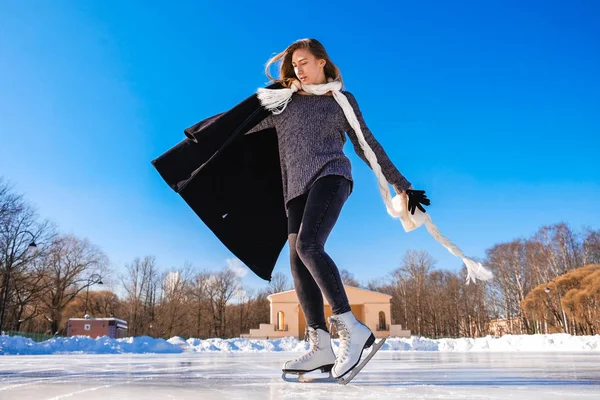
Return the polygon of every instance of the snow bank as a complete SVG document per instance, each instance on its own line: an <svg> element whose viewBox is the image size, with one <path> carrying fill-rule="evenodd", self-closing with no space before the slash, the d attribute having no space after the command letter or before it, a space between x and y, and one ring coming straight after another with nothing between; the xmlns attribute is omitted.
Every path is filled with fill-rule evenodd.
<svg viewBox="0 0 600 400"><path fill-rule="evenodd" d="M71 353L94 354L139 353L182 353L182 347L162 339L156 339L146 336L117 339L113 339L106 336L95 339L85 336L79 336L54 338L38 343L28 338L17 336L0 336L0 355L5 354L33 355L46 354L58 354Z"/></svg>
<svg viewBox="0 0 600 400"><path fill-rule="evenodd" d="M185 340L179 337L174 337L168 340L158 339L143 336L119 339L112 339L105 336L97 339L81 336L66 338L55 338L40 343L21 337L0 336L0 354L18 354L22 355L39 354L85 353L94 354L139 353L221 352L281 352L285 351L298 352L307 350L309 346L307 342L290 337L270 340L253 340L237 338L231 339L191 339ZM574 336L566 334L539 334L537 335L508 335L498 338L490 336L479 338L431 339L414 336L410 338L389 337L380 351L428 351L451 352L509 352L513 351L532 352L543 352L562 351L567 352L600 351L600 335L590 336ZM332 344L336 351L340 340L333 339Z"/></svg>
<svg viewBox="0 0 600 400"><path fill-rule="evenodd" d="M567 334L538 334L534 335L506 335L498 338L491 336L476 338L438 339L430 339L414 336L408 339L400 338L389 338L380 350L399 351L429 351L452 352L480 351L503 352L517 351L530 352L567 351L600 351L600 335L590 336L575 336Z"/></svg>
<svg viewBox="0 0 600 400"><path fill-rule="evenodd" d="M396 337L388 338L380 351L429 351L452 352L481 351L495 351L499 352L518 351L540 352L555 351L600 351L600 335L590 336L575 336L567 334L540 334L536 335L508 335L498 338L491 336L479 338L431 339L414 336L410 338L400 338ZM184 351L202 352L211 351L234 352L238 351L255 352L282 351L304 351L309 348L309 344L303 341L299 341L291 337L273 340L224 339L191 339L184 341L180 338L171 338L169 342L179 344ZM335 351L339 345L339 340L335 339L331 342Z"/></svg>

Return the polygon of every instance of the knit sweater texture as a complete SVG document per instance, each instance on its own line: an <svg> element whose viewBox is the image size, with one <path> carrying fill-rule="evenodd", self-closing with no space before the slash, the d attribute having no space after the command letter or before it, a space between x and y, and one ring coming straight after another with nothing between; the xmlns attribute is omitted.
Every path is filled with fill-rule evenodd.
<svg viewBox="0 0 600 400"><path fill-rule="evenodd" d="M342 109L333 96L300 94L296 92L282 113L269 115L245 134L249 134L268 128L276 128L277 134L284 193L285 208L287 214L287 203L294 198L307 192L319 178L328 175L342 175L351 182L350 191L354 188L350 161L343 152L343 147L346 141L346 132L350 139L358 156L371 168L354 130L346 119ZM343 91L354 111L365 139L373 151L387 181L399 190L406 190L412 185L395 167L380 144L366 125L358 104L351 92Z"/></svg>

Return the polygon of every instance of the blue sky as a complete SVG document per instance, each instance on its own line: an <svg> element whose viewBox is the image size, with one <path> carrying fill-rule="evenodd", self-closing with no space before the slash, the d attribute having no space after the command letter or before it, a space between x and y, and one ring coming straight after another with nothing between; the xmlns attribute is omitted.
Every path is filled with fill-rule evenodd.
<svg viewBox="0 0 600 400"><path fill-rule="evenodd" d="M232 256L173 191L164 183L149 162L183 139L183 129L206 117L227 110L268 82L263 72L266 60L298 38L319 38L342 71L347 89L357 97L367 124L401 172L419 189L425 189L432 202L429 213L442 232L472 257L481 258L492 245L530 235L543 225L565 221L578 231L587 226L599 229L600 169L598 165L600 122L600 6L591 1L354 2L302 3L302 11L285 11L282 2L258 6L255 2L29 1L0 4L0 173L39 210L41 217L55 221L63 232L86 237L105 251L117 273L137 256L155 255L161 268L180 267L187 261L201 269L217 270L232 262ZM346 153L352 162L355 187L326 246L339 268L348 269L360 282L383 277L399 266L406 249L427 250L437 261L437 267L457 271L462 263L421 229L407 234L386 212L373 174L347 141ZM287 246L274 269L290 276ZM248 287L263 288L268 284L249 272L243 280Z"/></svg>

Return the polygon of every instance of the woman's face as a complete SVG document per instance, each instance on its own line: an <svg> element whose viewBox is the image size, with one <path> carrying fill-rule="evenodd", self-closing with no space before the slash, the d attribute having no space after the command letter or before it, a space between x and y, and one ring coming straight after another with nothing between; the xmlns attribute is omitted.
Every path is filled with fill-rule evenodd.
<svg viewBox="0 0 600 400"><path fill-rule="evenodd" d="M296 49L292 56L292 64L297 78L305 85L326 83L324 71L325 60L322 59L318 60L312 55L308 49Z"/></svg>

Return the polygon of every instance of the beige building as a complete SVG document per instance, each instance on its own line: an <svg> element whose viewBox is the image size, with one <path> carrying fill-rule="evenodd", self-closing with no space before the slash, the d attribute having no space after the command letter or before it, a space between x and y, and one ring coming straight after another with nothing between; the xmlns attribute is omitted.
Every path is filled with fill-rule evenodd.
<svg viewBox="0 0 600 400"><path fill-rule="evenodd" d="M270 303L270 323L261 323L259 329L250 329L250 334L243 334L242 338L255 339L271 339L292 336L300 340L304 338L306 327L305 318L300 306L295 290L291 290L273 294L267 297ZM344 285L351 307L352 311L356 318L369 327L377 338L390 336L399 337L410 337L412 332L402 329L401 325L391 325L391 296L386 294L371 291L350 286ZM323 297L326 320L332 314L330 305Z"/></svg>

